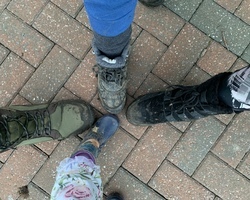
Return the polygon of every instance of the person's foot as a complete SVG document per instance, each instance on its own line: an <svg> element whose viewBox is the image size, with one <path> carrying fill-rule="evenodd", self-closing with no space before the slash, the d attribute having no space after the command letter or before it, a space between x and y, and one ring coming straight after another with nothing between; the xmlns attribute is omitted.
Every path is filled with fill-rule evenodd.
<svg viewBox="0 0 250 200"><path fill-rule="evenodd" d="M86 135L85 134L84 140L86 141L89 139L93 139L97 140L100 146L99 147L99 148L103 147L110 138L114 135L117 130L119 126L119 120L116 115L107 114L98 119L94 124Z"/></svg>
<svg viewBox="0 0 250 200"><path fill-rule="evenodd" d="M203 83L199 85L195 86L173 86L174 90L153 93L147 94L140 97L132 103L129 107L127 111L127 118L129 122L135 125L150 125L159 123L181 121L189 121L205 117L211 115L224 114L228 114L233 112L234 110L219 99L218 92L219 85L221 81L224 77L228 77L228 73L223 73L215 76Z"/></svg>
<svg viewBox="0 0 250 200"><path fill-rule="evenodd" d="M35 105L23 106L12 106L8 108L4 108L0 109L0 153L9 149L14 148L18 146L37 143L54 139L61 140L66 138L73 134L79 134L88 129L93 124L94 120L94 116L92 108L85 102L81 100L65 100L54 103L48 104Z"/></svg>
<svg viewBox="0 0 250 200"><path fill-rule="evenodd" d="M100 100L103 107L109 112L113 114L117 114L124 108L126 101L126 96L127 74L127 61L129 54L129 44L122 52L121 56L111 59L102 54L98 49L94 51L96 55L98 64L94 68L98 76L98 91Z"/></svg>
<svg viewBox="0 0 250 200"><path fill-rule="evenodd" d="M139 0L141 3L149 7L156 7L163 4L164 2L164 0Z"/></svg>
<svg viewBox="0 0 250 200"><path fill-rule="evenodd" d="M84 150L90 152L96 159L101 149L106 143L115 133L117 130L119 126L119 119L114 115L109 114L103 116L97 120L88 132L84 137L83 141L80 143L72 155L79 151Z"/></svg>
<svg viewBox="0 0 250 200"><path fill-rule="evenodd" d="M111 194L107 196L106 200L123 200L124 199L121 193L115 192L111 193Z"/></svg>

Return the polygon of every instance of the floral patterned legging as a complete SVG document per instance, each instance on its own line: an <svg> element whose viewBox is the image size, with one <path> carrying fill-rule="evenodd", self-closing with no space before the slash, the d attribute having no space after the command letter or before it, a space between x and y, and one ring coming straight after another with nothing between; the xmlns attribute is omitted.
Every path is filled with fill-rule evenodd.
<svg viewBox="0 0 250 200"><path fill-rule="evenodd" d="M96 165L92 160L87 158L83 156L76 156L72 158L66 158L62 161L57 169L57 174L55 182L51 194L51 200L101 200L103 193L102 183L100 175L100 167Z"/></svg>

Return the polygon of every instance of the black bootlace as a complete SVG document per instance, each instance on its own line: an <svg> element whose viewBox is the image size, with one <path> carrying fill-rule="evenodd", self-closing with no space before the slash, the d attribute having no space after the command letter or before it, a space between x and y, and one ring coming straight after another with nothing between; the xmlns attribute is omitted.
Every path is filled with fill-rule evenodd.
<svg viewBox="0 0 250 200"><path fill-rule="evenodd" d="M97 65L93 67L93 71L97 74L95 75L101 76L101 79L106 83L114 82L115 83L118 85L123 86L123 85L125 82L126 73L126 69L125 67L121 68L110 68L100 67Z"/></svg>
<svg viewBox="0 0 250 200"><path fill-rule="evenodd" d="M6 135L4 141L2 136L1 138L0 136L0 150L12 148L17 145L21 142L32 138L36 138L40 136L50 136L51 130L51 122L49 112L46 110L42 111L30 112L22 112L22 114L15 118L10 116L2 115L2 120L1 118L0 123L5 130L5 133L1 133ZM20 137L14 141L10 141L12 132L11 134L7 124L11 122L15 122L22 127L23 131L20 135ZM35 124L35 131L31 133L28 129L28 125L32 120ZM20 119L25 116L25 120L24 124ZM47 120L47 123L44 123L45 120Z"/></svg>
<svg viewBox="0 0 250 200"><path fill-rule="evenodd" d="M205 114L201 111L204 110L204 104L202 101L203 98L206 102L206 93L201 93L197 91L196 87L190 86L192 87L184 86L172 86L173 89L178 91L168 99L165 99L167 103L164 103L164 112L168 112L169 109L170 111L172 116L177 120L183 120L177 116L180 114L184 113L187 117L188 119L192 119L194 118L191 113L193 111L197 111L200 115L204 115ZM165 113L165 116L169 115L169 113Z"/></svg>

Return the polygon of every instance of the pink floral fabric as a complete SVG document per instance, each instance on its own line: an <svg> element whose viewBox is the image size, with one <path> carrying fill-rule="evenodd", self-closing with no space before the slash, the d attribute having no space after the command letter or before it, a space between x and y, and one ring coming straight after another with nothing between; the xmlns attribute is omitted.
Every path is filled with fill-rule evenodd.
<svg viewBox="0 0 250 200"><path fill-rule="evenodd" d="M82 156L77 156L73 158L67 158L62 161L59 166L57 172L56 180L51 193L51 200L101 200L103 191L101 179L100 174L100 167L94 164L92 160Z"/></svg>

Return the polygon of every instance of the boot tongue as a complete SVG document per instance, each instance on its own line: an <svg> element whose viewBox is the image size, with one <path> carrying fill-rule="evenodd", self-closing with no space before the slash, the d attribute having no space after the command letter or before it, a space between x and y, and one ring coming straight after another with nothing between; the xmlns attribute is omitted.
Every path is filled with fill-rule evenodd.
<svg viewBox="0 0 250 200"><path fill-rule="evenodd" d="M56 108L53 108L53 112L51 109L50 113L51 127L52 130L59 130L61 126L62 120L62 111L63 113L61 106L57 106Z"/></svg>

